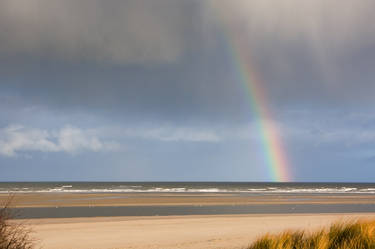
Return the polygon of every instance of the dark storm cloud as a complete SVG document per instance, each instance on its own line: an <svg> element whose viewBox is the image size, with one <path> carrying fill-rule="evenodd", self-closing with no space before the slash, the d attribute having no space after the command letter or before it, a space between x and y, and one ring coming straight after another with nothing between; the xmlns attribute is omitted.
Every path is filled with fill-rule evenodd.
<svg viewBox="0 0 375 249"><path fill-rule="evenodd" d="M289 0L283 1L265 0L255 0L249 1L236 0L232 1L212 1L211 4L217 8L221 18L228 26L229 33L242 37L247 43L256 65L270 86L269 90L284 101L291 100L295 103L302 103L306 98L308 102L352 102L367 100L371 100L375 89L373 82L374 74L372 69L375 65L375 27L369 24L373 22L372 11L375 7L375 3L369 0L352 2L335 0L323 1L309 1Z"/></svg>
<svg viewBox="0 0 375 249"><path fill-rule="evenodd" d="M335 0L327 1L268 0L202 1L174 0L106 1L10 0L0 2L0 39L1 87L4 94L20 95L26 102L49 106L56 109L77 108L114 113L118 116L154 115L166 118L205 118L240 119L248 115L249 107L229 47L230 36L241 36L249 48L245 53L251 52L255 69L259 73L271 102L283 105L321 105L335 107L345 104L371 103L375 91L373 82L375 61L375 32L372 20L373 1L345 2Z"/></svg>
<svg viewBox="0 0 375 249"><path fill-rule="evenodd" d="M69 0L65 1L55 0L50 1L38 0L17 0L15 1L1 1L0 5L1 39L0 53L4 55L25 55L41 57L51 57L71 61L79 61L84 60L123 63L140 63L158 61L168 62L176 60L183 52L189 31L187 24L190 20L190 2L165 0L157 1L101 1L83 0L75 1Z"/></svg>
<svg viewBox="0 0 375 249"><path fill-rule="evenodd" d="M206 35L203 9L198 1L178 1L172 0L150 1L72 1L2 1L0 19L0 50L2 85L4 90L18 94L36 104L45 104L59 108L72 107L112 110L123 110L125 114L143 112L157 114L183 112L189 108L195 109L200 102L206 102L207 97L202 93L208 91L204 85L208 81L207 72L190 59L189 51L203 49Z"/></svg>

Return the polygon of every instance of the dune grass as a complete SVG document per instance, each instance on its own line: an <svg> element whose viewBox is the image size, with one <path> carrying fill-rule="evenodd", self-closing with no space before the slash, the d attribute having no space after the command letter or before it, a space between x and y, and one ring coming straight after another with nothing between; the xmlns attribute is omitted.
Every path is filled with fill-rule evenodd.
<svg viewBox="0 0 375 249"><path fill-rule="evenodd" d="M31 231L24 224L11 222L12 214L9 207L10 203L11 203L12 197L3 205L0 205L0 249L32 249L34 244L34 240L30 236Z"/></svg>
<svg viewBox="0 0 375 249"><path fill-rule="evenodd" d="M375 221L354 221L352 222L347 222L335 223L328 228L319 230L314 232L296 231L288 231L275 235L268 234L261 237L251 245L248 249L375 249Z"/></svg>

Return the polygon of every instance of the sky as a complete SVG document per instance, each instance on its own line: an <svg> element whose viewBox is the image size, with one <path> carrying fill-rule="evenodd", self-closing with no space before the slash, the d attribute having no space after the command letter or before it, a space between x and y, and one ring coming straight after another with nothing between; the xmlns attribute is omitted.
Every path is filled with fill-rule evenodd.
<svg viewBox="0 0 375 249"><path fill-rule="evenodd" d="M352 1L330 0L122 0L2 0L0 7L0 181L277 181L281 178L271 176L264 145L264 138L258 127L260 121L277 127L276 136L286 162L285 169L289 175L288 181L328 181L373 182L375 173L375 27L372 23L375 2L371 0ZM263 102L254 97L249 86L258 86L264 94ZM269 115L259 115L253 110L268 105ZM240 78L245 66L249 72L248 79ZM247 58L252 64L246 63L240 58Z"/></svg>

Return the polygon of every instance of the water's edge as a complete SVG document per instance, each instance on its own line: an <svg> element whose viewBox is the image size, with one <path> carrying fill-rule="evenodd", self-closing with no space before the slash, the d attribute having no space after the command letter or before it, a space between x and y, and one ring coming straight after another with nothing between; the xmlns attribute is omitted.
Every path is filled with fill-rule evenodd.
<svg viewBox="0 0 375 249"><path fill-rule="evenodd" d="M64 218L87 217L100 217L123 216L161 216L184 215L218 215L241 214L296 214L319 213L366 213L375 212L375 204L281 204L275 205L225 205L203 206L194 206L190 205L182 206L134 206L80 207L58 207L54 208L48 207L26 208L12 208L11 210L15 215L15 219L50 218Z"/></svg>

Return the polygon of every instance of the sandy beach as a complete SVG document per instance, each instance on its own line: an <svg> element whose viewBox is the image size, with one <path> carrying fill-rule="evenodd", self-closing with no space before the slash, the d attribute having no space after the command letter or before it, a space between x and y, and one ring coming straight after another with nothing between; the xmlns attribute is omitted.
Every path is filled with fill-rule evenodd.
<svg viewBox="0 0 375 249"><path fill-rule="evenodd" d="M261 215L191 216L143 217L111 217L89 218L49 219L35 219L16 222L25 222L33 229L37 244L43 248L54 249L116 249L124 248L141 249L173 249L177 248L184 249L195 249L243 248L260 235L266 233L276 233L286 229L304 229L313 230L336 221L359 219L375 219L375 213L369 214L326 214L312 215L308 214L300 215Z"/></svg>
<svg viewBox="0 0 375 249"><path fill-rule="evenodd" d="M19 193L13 197L12 206L27 213L24 220L20 219L13 222L23 222L33 229L38 246L47 249L119 249L124 248L145 249L201 249L244 248L261 235L265 233L275 233L288 229L304 229L311 230L328 225L336 221L343 221L359 219L375 219L374 205L375 201L374 195L328 194L330 195L318 194L250 195L234 193L37 193L25 194ZM4 202L9 196L0 194L0 201ZM33 216L31 211L38 212L37 216ZM136 215L143 212L142 216Z"/></svg>

